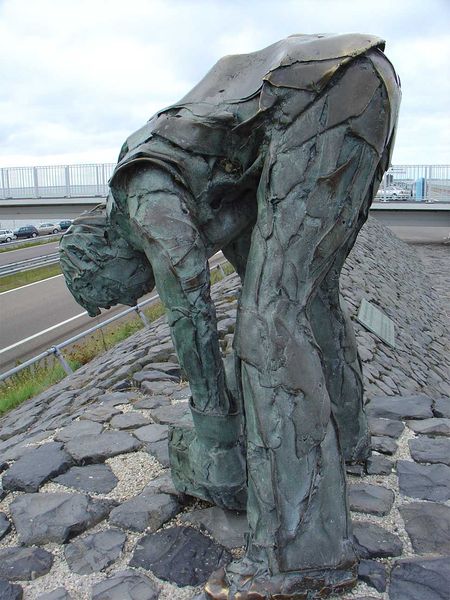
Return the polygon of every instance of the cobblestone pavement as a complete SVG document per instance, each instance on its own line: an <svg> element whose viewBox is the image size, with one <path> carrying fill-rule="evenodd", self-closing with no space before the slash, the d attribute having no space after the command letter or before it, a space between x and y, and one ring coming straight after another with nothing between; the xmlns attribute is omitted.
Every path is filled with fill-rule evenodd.
<svg viewBox="0 0 450 600"><path fill-rule="evenodd" d="M184 497L175 491L170 476L167 441L168 427L172 423L192 425L188 406L189 386L182 378L165 319L159 319L50 389L15 409L0 421L0 599L51 600L157 600L200 600L202 585L214 568L242 555L246 525L245 516L220 510L206 503ZM446 393L448 358L448 336L441 301L441 261L440 249L407 247L376 222L366 227L346 266L341 289L353 316L362 297L375 303L394 320L398 339L394 350L354 321L365 373L373 453L365 468L351 468L348 476L350 505L354 524L355 546L361 558L358 586L342 600L447 600L450 583L450 393ZM231 351L239 285L236 276L229 276L214 287L221 347L225 355Z"/></svg>

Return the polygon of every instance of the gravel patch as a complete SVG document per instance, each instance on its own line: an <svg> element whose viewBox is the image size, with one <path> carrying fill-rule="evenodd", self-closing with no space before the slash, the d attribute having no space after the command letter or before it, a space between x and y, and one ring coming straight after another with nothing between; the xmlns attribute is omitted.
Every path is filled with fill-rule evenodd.
<svg viewBox="0 0 450 600"><path fill-rule="evenodd" d="M160 475L165 471L161 465L155 458L144 452L136 452L123 455L119 455L105 461L111 468L118 479L118 483L114 489L107 497L113 499L120 501L128 500L130 498L141 492L150 481Z"/></svg>

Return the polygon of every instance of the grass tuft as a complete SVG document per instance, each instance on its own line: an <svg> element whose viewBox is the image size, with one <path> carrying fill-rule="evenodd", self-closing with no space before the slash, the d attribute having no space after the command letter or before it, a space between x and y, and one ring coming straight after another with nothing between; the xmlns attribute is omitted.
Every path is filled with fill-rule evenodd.
<svg viewBox="0 0 450 600"><path fill-rule="evenodd" d="M66 374L60 363L55 358L45 359L38 364L31 366L16 374L4 382L0 383L0 415L16 407L26 400L38 394L47 389L64 378ZM80 366L69 360L70 365L74 370Z"/></svg>
<svg viewBox="0 0 450 600"><path fill-rule="evenodd" d="M7 275L0 278L0 292L2 292L17 288L25 285L46 279L53 276L61 274L61 269L59 263L55 264L36 268L10 275Z"/></svg>

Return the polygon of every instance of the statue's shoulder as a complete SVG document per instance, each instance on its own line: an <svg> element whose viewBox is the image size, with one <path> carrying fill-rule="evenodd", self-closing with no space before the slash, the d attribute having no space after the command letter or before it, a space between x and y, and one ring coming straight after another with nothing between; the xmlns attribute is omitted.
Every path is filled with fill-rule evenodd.
<svg viewBox="0 0 450 600"><path fill-rule="evenodd" d="M360 34L317 34L313 35L295 34L258 51L247 54L229 55L220 59L197 85L174 106L185 106L202 102L208 102L214 105L239 102L251 97L260 90L264 81L270 79L271 73L294 64L334 62L339 64L361 54L374 47L384 48L384 41L376 36Z"/></svg>

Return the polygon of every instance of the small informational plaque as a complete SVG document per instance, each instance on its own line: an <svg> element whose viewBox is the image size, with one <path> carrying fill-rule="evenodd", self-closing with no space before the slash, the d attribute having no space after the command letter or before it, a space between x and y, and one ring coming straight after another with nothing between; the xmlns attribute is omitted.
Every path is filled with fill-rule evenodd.
<svg viewBox="0 0 450 600"><path fill-rule="evenodd" d="M363 299L358 312L357 319L364 327L376 335L394 349L395 347L395 337L394 324L392 320L376 307L369 302Z"/></svg>

